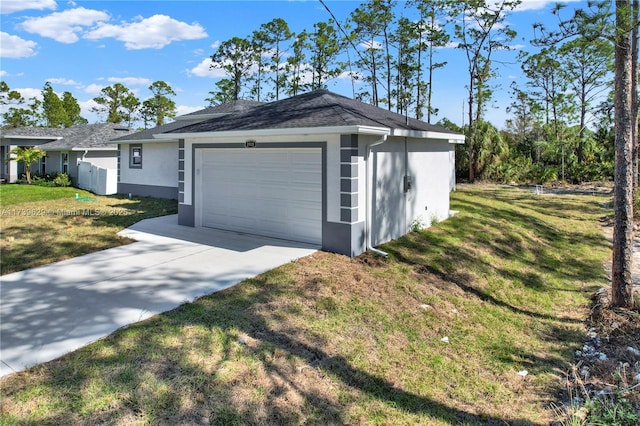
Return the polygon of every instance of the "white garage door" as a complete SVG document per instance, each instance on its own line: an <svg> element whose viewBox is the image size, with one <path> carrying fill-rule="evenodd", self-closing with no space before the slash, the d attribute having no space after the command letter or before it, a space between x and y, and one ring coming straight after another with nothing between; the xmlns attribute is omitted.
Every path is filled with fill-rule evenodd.
<svg viewBox="0 0 640 426"><path fill-rule="evenodd" d="M203 226L249 233L317 244L321 244L322 236L322 183L321 150L317 148L284 149L276 148L263 149L257 148L243 149L201 149L201 174L200 185Z"/></svg>

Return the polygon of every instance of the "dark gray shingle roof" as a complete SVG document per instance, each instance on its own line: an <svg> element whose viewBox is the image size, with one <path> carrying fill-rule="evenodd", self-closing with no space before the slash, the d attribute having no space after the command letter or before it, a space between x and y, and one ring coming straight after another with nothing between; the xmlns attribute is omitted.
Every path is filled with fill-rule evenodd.
<svg viewBox="0 0 640 426"><path fill-rule="evenodd" d="M125 134L129 134L134 131L120 124L106 123L90 124L73 126L68 128L22 127L2 130L0 134L5 138L9 138L13 136L41 138L45 137L53 139L58 139L48 143L44 141L37 146L45 150L95 149L97 148L110 149L117 149L115 144L111 140Z"/></svg>
<svg viewBox="0 0 640 426"><path fill-rule="evenodd" d="M153 140L155 134L168 133L183 127L207 120L209 116L213 116L218 115L222 116L234 113L245 112L264 103L250 100L237 100L231 102L200 110L180 116L176 121L163 125L137 132L130 135L117 138L115 142L129 142Z"/></svg>
<svg viewBox="0 0 640 426"><path fill-rule="evenodd" d="M152 128L133 133L114 139L114 142L122 142L150 140L154 139L153 135L155 134L166 133L176 129L196 123L202 121L197 119L195 120L184 120L176 121Z"/></svg>
<svg viewBox="0 0 640 426"><path fill-rule="evenodd" d="M224 114L242 112L246 111L260 105L262 105L265 103L251 100L237 100L227 103L221 104L216 106L210 107L181 116L183 117L196 116L200 115L217 114Z"/></svg>
<svg viewBox="0 0 640 426"><path fill-rule="evenodd" d="M301 128L347 126L367 126L420 131L431 131L445 133L458 134L443 127L430 124L411 118L407 119L402 115L333 93L326 90L319 90L255 107L245 112L228 115L183 127L173 130L167 133L191 133L248 130Z"/></svg>

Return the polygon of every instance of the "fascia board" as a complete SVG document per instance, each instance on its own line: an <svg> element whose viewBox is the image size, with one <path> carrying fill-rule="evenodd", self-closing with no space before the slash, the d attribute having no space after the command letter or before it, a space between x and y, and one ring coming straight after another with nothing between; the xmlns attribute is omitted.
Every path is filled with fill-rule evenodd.
<svg viewBox="0 0 640 426"><path fill-rule="evenodd" d="M1 135L2 140L3 139L9 139L30 140L48 140L52 142L55 141L63 139L63 137L40 136L36 136L16 135Z"/></svg>
<svg viewBox="0 0 640 426"><path fill-rule="evenodd" d="M465 140L465 136L463 135L449 133L429 131L420 131L401 129L393 129L391 136L410 137L414 138L429 139L435 139L446 140L450 143L458 143L462 144Z"/></svg>
<svg viewBox="0 0 640 426"><path fill-rule="evenodd" d="M180 138L171 137L170 139L161 138L155 139L150 139L128 140L124 140L116 141L113 143L122 144L130 144L149 143L153 143L178 142ZM159 135L154 135L152 136L157 137L161 135L166 135L164 134L157 134Z"/></svg>
<svg viewBox="0 0 640 426"><path fill-rule="evenodd" d="M113 147L99 147L87 148L75 147L70 150L72 151L77 151L81 152L88 151L117 151L117 147L115 146Z"/></svg>
<svg viewBox="0 0 640 426"><path fill-rule="evenodd" d="M227 137L254 137L267 136L290 135L338 134L368 134L381 135L390 134L390 128L367 126L333 126L330 127L291 128L244 130L222 131L214 132L181 133L163 134L153 135L158 139L176 139L176 135L180 139L214 138Z"/></svg>

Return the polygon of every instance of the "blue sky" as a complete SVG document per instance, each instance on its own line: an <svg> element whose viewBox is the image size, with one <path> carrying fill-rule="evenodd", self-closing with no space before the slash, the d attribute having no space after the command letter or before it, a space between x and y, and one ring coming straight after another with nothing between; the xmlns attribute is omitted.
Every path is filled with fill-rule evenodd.
<svg viewBox="0 0 640 426"><path fill-rule="evenodd" d="M78 100L83 110L83 116L91 122L100 121L100 117L89 111L101 88L119 82L130 88L143 100L150 95L147 88L153 81L162 80L170 84L177 93L175 99L179 114L188 113L206 106L205 99L219 77L209 69L210 57L218 43L235 36L247 37L262 24L276 18L284 18L294 32L312 29L314 23L331 18L319 1L215 1L209 0L115 1L1 0L0 79L5 80L11 89L18 90L27 98L38 95L46 81L50 81L56 92L70 91ZM541 22L552 26L557 20L549 11L555 2L544 0L525 0L516 12L509 16L507 24L518 32L518 37L513 41L514 51L501 52L499 75L492 83L498 84L494 104L487 112L487 118L500 128L505 124L509 86L513 80L522 81L516 57L519 49L531 51L532 23ZM460 125L467 78L464 51L454 48L445 48L438 51L437 60L449 62L447 66L436 73L434 84L434 106L441 110L436 119L446 117ZM327 5L342 23L362 1L328 0ZM328 89L348 96L352 96L351 83L346 77L329 82ZM395 13L405 13L404 2L400 1ZM570 2L570 8L584 6L584 2Z"/></svg>

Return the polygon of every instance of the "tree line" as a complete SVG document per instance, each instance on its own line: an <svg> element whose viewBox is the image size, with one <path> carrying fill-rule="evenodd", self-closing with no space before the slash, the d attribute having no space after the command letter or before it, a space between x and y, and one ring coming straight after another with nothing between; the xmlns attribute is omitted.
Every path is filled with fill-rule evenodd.
<svg viewBox="0 0 640 426"><path fill-rule="evenodd" d="M434 76L449 65L440 58L440 48L453 45L464 54L467 71L465 111L465 125L457 126L445 117L436 123L464 133L468 141L456 151L457 177L470 180L483 179L504 182L528 182L543 183L559 180L573 182L612 179L614 171L613 88L614 42L602 34L613 34L614 12L612 3L607 1L590 2L588 10L578 10L568 19L562 19L563 6L556 6L551 12L559 18L557 28L545 28L539 24L532 25L537 36L529 42L538 49L531 52L522 51L513 55L521 66L524 79L512 84L510 105L501 105L510 116L501 131L484 117L492 104L500 62L498 56L511 49L518 34L505 23L521 0L486 1L412 0L406 2L400 15L398 2L393 0L369 0L356 7L344 22L331 19L315 23L311 29L294 34L285 20L275 19L262 25L246 37L234 37L221 43L211 56L211 68L221 70L224 74L206 100L213 106L240 98L267 101L327 87L328 81L342 75L351 78L353 98L431 123L439 112L434 90Z"/></svg>
<svg viewBox="0 0 640 426"><path fill-rule="evenodd" d="M27 101L18 91L10 89L6 82L0 80L0 105L8 106L7 111L2 114L3 122L3 128L28 127L68 127L81 124L87 124L87 120L81 116L81 109L77 100L70 92L66 91L60 96L55 93L50 82L46 82L41 92L40 98L34 97ZM129 128L137 121L142 120L145 128L164 124L170 119L176 116L176 105L172 98L176 94L169 84L163 81L155 81L148 88L153 95L142 101L128 88L122 84L118 83L102 88L100 94L92 100L97 104L91 110L104 117L105 122L126 124Z"/></svg>

